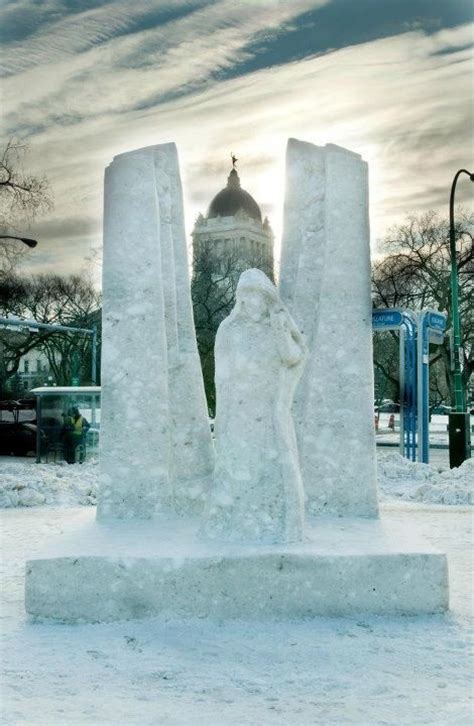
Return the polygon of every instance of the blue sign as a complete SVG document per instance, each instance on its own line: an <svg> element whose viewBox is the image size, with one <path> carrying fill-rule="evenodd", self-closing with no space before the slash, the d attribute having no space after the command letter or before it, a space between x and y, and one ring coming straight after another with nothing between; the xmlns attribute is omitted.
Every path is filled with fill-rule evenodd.
<svg viewBox="0 0 474 726"><path fill-rule="evenodd" d="M433 312L429 312L427 316L427 325L430 329L444 332L446 328L446 315L441 313Z"/></svg>
<svg viewBox="0 0 474 726"><path fill-rule="evenodd" d="M402 314L399 310L386 309L388 310L380 309L376 309L372 311L372 327L378 329L397 329L402 323Z"/></svg>

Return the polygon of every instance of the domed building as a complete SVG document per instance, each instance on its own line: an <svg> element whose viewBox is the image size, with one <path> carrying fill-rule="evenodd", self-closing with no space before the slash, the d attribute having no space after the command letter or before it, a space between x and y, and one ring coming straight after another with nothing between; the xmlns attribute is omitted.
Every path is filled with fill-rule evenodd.
<svg viewBox="0 0 474 726"><path fill-rule="evenodd" d="M228 177L227 185L211 201L206 216L199 215L192 233L193 243L193 271L191 287L195 327L209 412L213 417L215 408L214 363L214 345L216 332L221 321L230 314L235 302L235 291L240 274L247 269L255 267L262 270L273 280L273 246L274 236L267 218L263 220L259 206L253 197L241 187L239 176L235 168L235 157L233 157L233 167Z"/></svg>
<svg viewBox="0 0 474 726"><path fill-rule="evenodd" d="M217 193L210 203L206 216L199 215L192 233L193 243L193 255L195 262L205 255L216 266L216 273L221 272L223 268L235 267L235 274L239 275L245 269L256 267L263 270L273 280L273 248L274 236L267 217L262 221L261 211L256 201L246 190L242 189L237 171L234 166L228 177L227 186Z"/></svg>

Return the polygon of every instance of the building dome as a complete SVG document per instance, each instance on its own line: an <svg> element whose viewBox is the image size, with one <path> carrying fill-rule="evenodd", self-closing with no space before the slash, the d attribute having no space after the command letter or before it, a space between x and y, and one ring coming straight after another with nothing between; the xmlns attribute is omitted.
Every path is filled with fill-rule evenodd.
<svg viewBox="0 0 474 726"><path fill-rule="evenodd" d="M238 211L242 210L247 213L250 217L261 223L262 221L261 211L257 203L249 193L241 188L238 174L236 170L232 169L228 178L227 186L216 195L210 204L207 215L208 218L235 216Z"/></svg>

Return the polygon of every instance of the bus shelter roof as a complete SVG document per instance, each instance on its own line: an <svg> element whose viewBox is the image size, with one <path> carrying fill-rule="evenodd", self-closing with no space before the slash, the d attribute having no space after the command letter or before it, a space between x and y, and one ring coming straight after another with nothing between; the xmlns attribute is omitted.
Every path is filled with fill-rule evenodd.
<svg viewBox="0 0 474 726"><path fill-rule="evenodd" d="M51 395L69 395L100 394L101 390L101 386L65 386L61 387L57 386L38 387L30 390L30 393L39 397Z"/></svg>

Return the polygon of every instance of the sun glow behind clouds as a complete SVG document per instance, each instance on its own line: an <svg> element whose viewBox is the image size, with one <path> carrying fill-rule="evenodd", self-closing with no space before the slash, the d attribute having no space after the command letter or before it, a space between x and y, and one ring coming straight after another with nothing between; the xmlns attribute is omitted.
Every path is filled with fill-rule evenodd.
<svg viewBox="0 0 474 726"><path fill-rule="evenodd" d="M250 43L273 32L285 32L306 8L328 7L327 1L249 3L244 14L232 0L212 3L181 1L159 5L188 14L174 17L164 26L124 31L149 13L154 2L114 2L81 14L81 22L68 18L39 30L31 40L33 67L25 61L15 67L15 58L27 55L28 45L19 44L6 56L6 67L13 75L5 81L4 125L29 135L32 146L32 167L50 178L55 196L55 210L50 219L40 220L33 230L41 242L34 255L36 269L74 270L81 266L90 246L100 247L103 170L115 154L142 146L176 140L180 156L189 233L199 212L205 212L212 196L224 186L230 167L230 151L237 153L242 184L257 200L276 233L278 253L282 214L285 144L290 135L319 144L336 143L360 153L369 162L372 234L373 240L407 213L423 212L430 208L445 210L452 172L472 160L470 91L472 26L466 25L428 35L414 31L233 76L231 72L251 58ZM97 40L97 28L102 24L103 40ZM459 199L470 192L460 186Z"/></svg>

